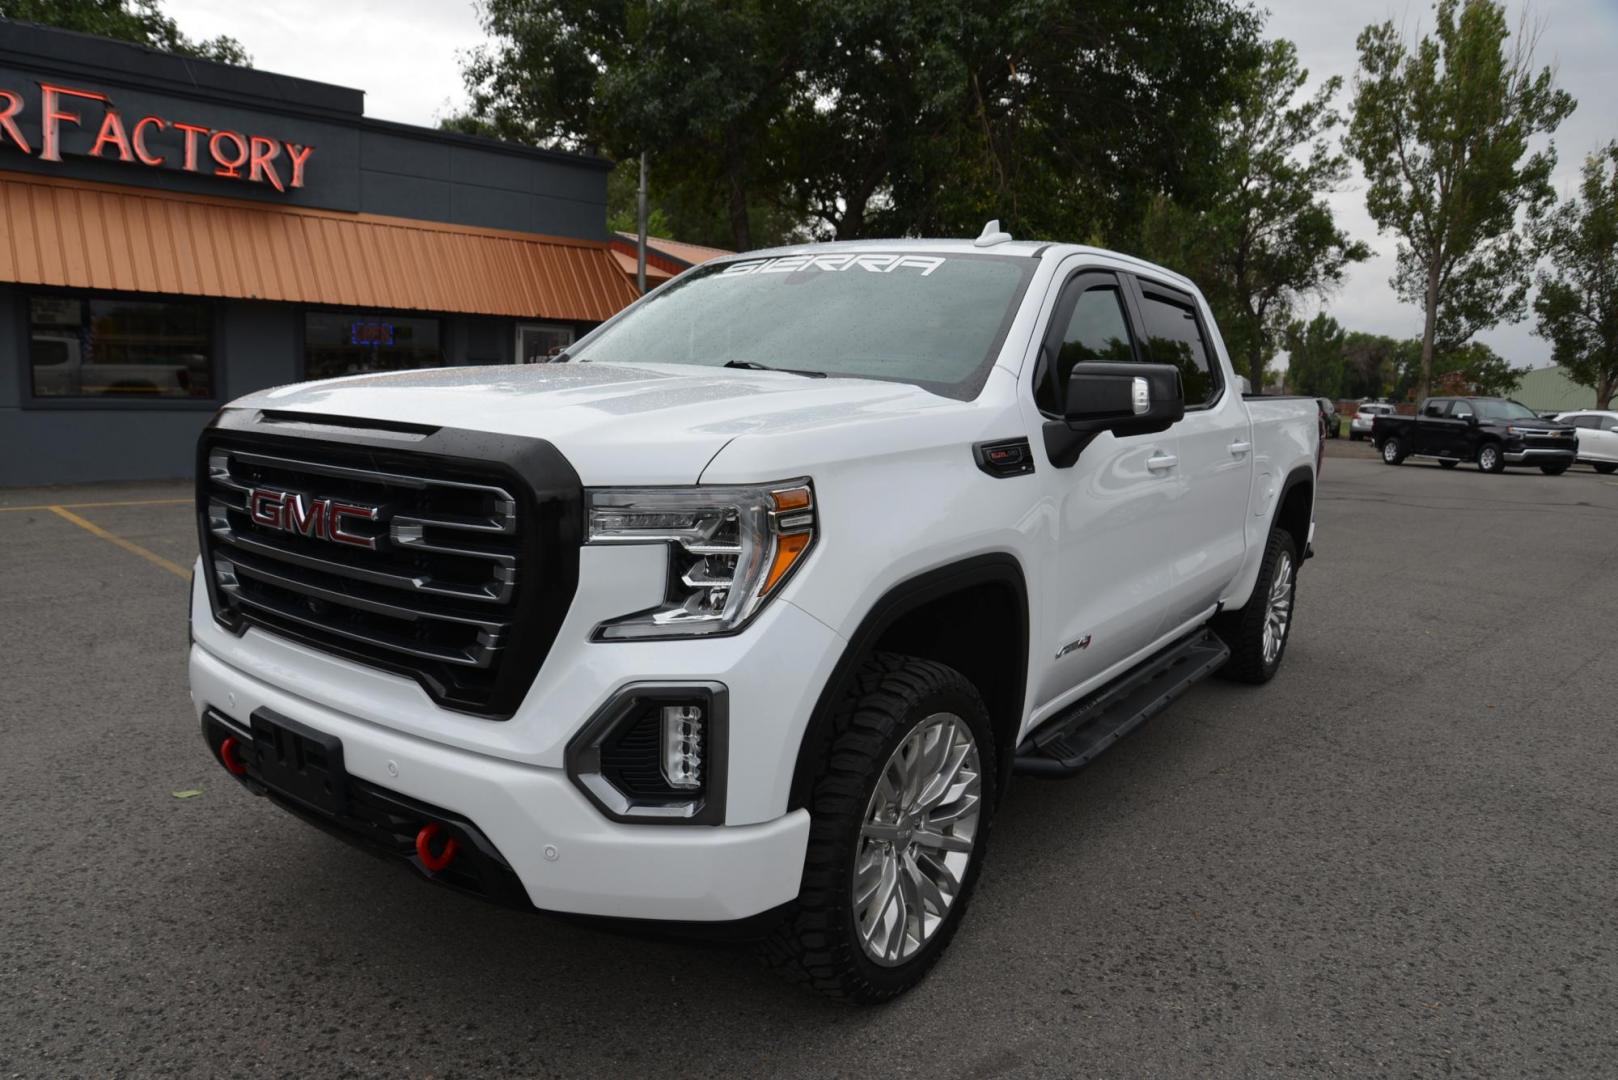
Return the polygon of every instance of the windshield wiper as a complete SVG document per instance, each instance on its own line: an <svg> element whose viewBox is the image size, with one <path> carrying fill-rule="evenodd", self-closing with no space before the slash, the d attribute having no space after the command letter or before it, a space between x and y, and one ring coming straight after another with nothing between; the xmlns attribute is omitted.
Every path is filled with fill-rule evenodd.
<svg viewBox="0 0 1618 1080"><path fill-rule="evenodd" d="M721 365L726 368L790 373L810 378L824 378L828 377L826 372L812 370L775 367L751 361L737 360L730 360Z"/></svg>

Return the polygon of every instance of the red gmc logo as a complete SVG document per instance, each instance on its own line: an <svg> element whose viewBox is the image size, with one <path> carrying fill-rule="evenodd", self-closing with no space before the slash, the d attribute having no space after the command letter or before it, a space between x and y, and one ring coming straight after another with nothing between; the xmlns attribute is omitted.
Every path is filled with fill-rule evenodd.
<svg viewBox="0 0 1618 1080"><path fill-rule="evenodd" d="M346 503L329 499L314 499L302 494L254 487L248 494L247 506L251 520L258 525L307 537L374 550L378 547L376 537L349 531L346 522L359 521L377 522L382 514L380 508Z"/></svg>

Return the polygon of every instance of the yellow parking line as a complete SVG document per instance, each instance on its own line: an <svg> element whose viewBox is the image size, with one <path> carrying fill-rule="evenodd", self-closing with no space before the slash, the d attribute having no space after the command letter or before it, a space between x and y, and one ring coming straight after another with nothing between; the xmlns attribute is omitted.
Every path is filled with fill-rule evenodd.
<svg viewBox="0 0 1618 1080"><path fill-rule="evenodd" d="M166 570L183 579L189 580L190 576L189 570L141 546L114 534L77 515L61 505L51 505L44 508L100 538L105 540Z"/></svg>
<svg viewBox="0 0 1618 1080"><path fill-rule="evenodd" d="M15 506L0 506L0 512L43 511L55 511L59 506L73 509L92 508L167 505L191 505L195 500L188 498L183 499L156 499L97 502L73 504L50 504Z"/></svg>

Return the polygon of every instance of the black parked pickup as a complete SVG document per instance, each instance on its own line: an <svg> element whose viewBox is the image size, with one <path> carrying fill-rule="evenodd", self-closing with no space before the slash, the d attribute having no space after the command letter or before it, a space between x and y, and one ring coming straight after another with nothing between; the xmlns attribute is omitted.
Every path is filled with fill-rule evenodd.
<svg viewBox="0 0 1618 1080"><path fill-rule="evenodd" d="M1427 398L1415 416L1376 415L1371 436L1385 463L1398 466L1409 456L1432 457L1448 469L1464 461L1476 462L1481 471L1498 473L1508 465L1535 466L1548 475L1559 475L1572 466L1577 450L1576 428L1568 423L1543 419L1521 403L1509 399L1479 397Z"/></svg>

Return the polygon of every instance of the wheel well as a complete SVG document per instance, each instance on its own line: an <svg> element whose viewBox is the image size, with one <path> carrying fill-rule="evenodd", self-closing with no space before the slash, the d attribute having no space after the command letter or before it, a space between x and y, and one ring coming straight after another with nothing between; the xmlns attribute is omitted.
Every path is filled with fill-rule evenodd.
<svg viewBox="0 0 1618 1080"><path fill-rule="evenodd" d="M977 688L985 703L994 726L998 755L1003 759L1010 751L1021 721L1026 664L1022 607L1006 587L982 583L925 603L899 618L877 639L872 651L891 652L937 661L957 670Z"/></svg>
<svg viewBox="0 0 1618 1080"><path fill-rule="evenodd" d="M822 693L803 736L787 808L805 807L833 736L835 716L847 692L847 686L869 656L878 652L900 653L949 665L971 681L983 698L993 724L1003 792L1022 718L1027 674L1028 625L1026 588L1020 566L1011 556L987 556L904 583L881 599L856 631Z"/></svg>
<svg viewBox="0 0 1618 1080"><path fill-rule="evenodd" d="M1275 525L1286 531L1293 537L1296 551L1301 555L1305 552L1308 543L1314 496L1314 482L1312 473L1305 476L1301 471L1287 488L1276 516Z"/></svg>

